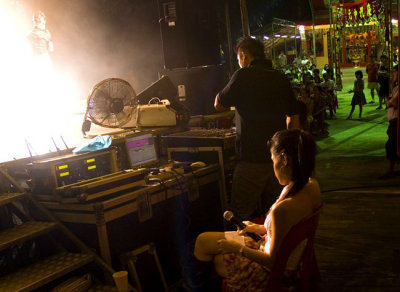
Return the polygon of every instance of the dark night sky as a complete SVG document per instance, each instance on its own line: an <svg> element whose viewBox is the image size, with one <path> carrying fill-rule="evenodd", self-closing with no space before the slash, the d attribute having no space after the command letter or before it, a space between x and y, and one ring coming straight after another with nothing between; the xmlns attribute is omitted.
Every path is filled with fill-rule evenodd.
<svg viewBox="0 0 400 292"><path fill-rule="evenodd" d="M271 23L273 18L279 18L296 22L307 20L311 19L311 12L308 0L280 0L260 1L256 1L248 0L247 3L251 29L254 30L264 25Z"/></svg>
<svg viewBox="0 0 400 292"><path fill-rule="evenodd" d="M34 10L42 10L47 16L48 21L47 27L52 34L55 48L52 58L57 68L71 72L76 76L84 93L82 99L96 83L106 78L113 77L122 78L130 82L137 93L158 79L158 74L163 68L163 59L157 0L70 0L66 1L56 0L18 0L25 8L28 18ZM277 17L292 20L301 20L306 17L309 9L307 0L290 0L260 1L248 0L249 19L253 30ZM241 35L240 28L240 19L239 0L231 0L231 18L234 40Z"/></svg>

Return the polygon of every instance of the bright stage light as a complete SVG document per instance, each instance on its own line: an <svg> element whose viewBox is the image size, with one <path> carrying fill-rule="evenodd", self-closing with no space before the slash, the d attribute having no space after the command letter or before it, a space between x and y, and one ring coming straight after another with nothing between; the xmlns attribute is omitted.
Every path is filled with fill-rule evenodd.
<svg viewBox="0 0 400 292"><path fill-rule="evenodd" d="M2 80L0 118L3 139L0 148L0 162L30 156L26 143L31 145L32 155L45 153L56 150L50 137L60 137L70 124L69 118L75 105L71 101L76 94L76 89L71 79L61 75L54 70L49 56L33 56L31 48L27 38L27 34L31 28L31 16L24 14L22 10L17 10L15 6L1 2L0 7L0 34L2 38L2 44L0 48L0 80ZM60 148L64 148L62 144L58 144Z"/></svg>

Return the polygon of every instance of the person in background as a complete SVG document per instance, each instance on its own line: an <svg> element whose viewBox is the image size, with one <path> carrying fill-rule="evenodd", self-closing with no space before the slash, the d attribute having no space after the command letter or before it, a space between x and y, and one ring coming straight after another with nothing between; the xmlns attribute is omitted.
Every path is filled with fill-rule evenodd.
<svg viewBox="0 0 400 292"><path fill-rule="evenodd" d="M321 136L321 135L325 136L329 134L327 130L325 121L326 105L326 101L321 93L321 89L319 85L317 85L313 87L313 92L312 96L313 102L313 112L312 133L317 136Z"/></svg>
<svg viewBox="0 0 400 292"><path fill-rule="evenodd" d="M54 51L53 43L51 39L51 35L48 29L46 29L46 17L44 13L40 11L36 11L32 17L33 24L33 28L28 35L28 39L31 45L32 51L34 56L48 56L49 53Z"/></svg>
<svg viewBox="0 0 400 292"><path fill-rule="evenodd" d="M298 69L301 65L301 61L302 62L300 57L298 56L296 56L293 61L293 63Z"/></svg>
<svg viewBox="0 0 400 292"><path fill-rule="evenodd" d="M381 62L379 68L378 73L379 93L378 91L379 99L379 105L376 109L382 109L382 105L386 100L389 95L389 83L390 79L389 74L389 69L388 58L385 54L380 57Z"/></svg>
<svg viewBox="0 0 400 292"><path fill-rule="evenodd" d="M369 62L366 67L366 72L368 75L368 89L370 89L371 96L371 100L370 103L374 103L374 92L375 90L378 95L379 85L378 80L378 76L379 64L375 62L375 58L374 56L370 56Z"/></svg>
<svg viewBox="0 0 400 292"><path fill-rule="evenodd" d="M313 101L310 97L310 88L314 88L312 87L307 86L300 89L300 95L298 100L299 102L300 123L301 127L304 131L311 132L311 123L313 120Z"/></svg>
<svg viewBox="0 0 400 292"><path fill-rule="evenodd" d="M321 93L322 94L330 113L330 118L333 118L334 114L336 111L337 104L337 100L335 92L335 87L336 87L334 82L330 77L329 73L327 72L326 71L323 75L323 81L320 83Z"/></svg>
<svg viewBox="0 0 400 292"><path fill-rule="evenodd" d="M285 52L281 51L278 57L279 61L279 64L280 68L284 69L285 67L286 69L287 61L287 56L283 53Z"/></svg>
<svg viewBox="0 0 400 292"><path fill-rule="evenodd" d="M325 64L323 70L322 69L322 74L323 76L326 72L328 75L330 80L331 78L333 81L334 75L334 70L328 65L330 64Z"/></svg>
<svg viewBox="0 0 400 292"><path fill-rule="evenodd" d="M347 120L352 119L352 116L356 105L360 106L359 107L359 118L361 121L362 117L362 106L367 103L366 102L365 96L363 91L364 87L363 74L361 70L357 70L355 73L356 80L354 81L354 85L353 89L348 92L350 93L354 93L353 96L351 103L352 108L351 109L349 116L346 118Z"/></svg>
<svg viewBox="0 0 400 292"><path fill-rule="evenodd" d="M247 291L258 292L266 291L266 286L272 264L276 258L279 248L284 238L292 227L315 212L322 205L321 194L318 183L312 176L315 164L316 144L310 134L300 130L285 130L275 133L269 144L271 158L275 175L280 184L284 187L279 197L268 211L264 225L257 224L250 222L245 222L246 228L239 232L204 232L197 237L194 254L198 261L205 262L213 262L216 272L227 280L227 285L230 292L243 292ZM297 246L288 259L285 275L295 274L305 247L304 241ZM246 236L247 232L255 233L263 238L257 242Z"/></svg>
<svg viewBox="0 0 400 292"><path fill-rule="evenodd" d="M393 74L392 79L394 86L392 93L390 97L386 102L388 109L387 115L389 123L387 131L388 139L385 145L386 153L386 157L389 161L389 168L387 173L380 177L381 179L385 179L394 177L396 173L395 170L395 163L400 164L400 158L397 152L397 137L398 115L399 97L398 74L398 64L393 69Z"/></svg>
<svg viewBox="0 0 400 292"><path fill-rule="evenodd" d="M297 104L288 79L283 74L269 66L270 62L265 57L263 42L247 37L239 41L236 47L237 57L240 67L233 75L224 89L218 93L215 99L214 107L219 111L227 110L231 107L235 106L236 134L236 151L238 159L233 176L231 197L228 205L234 215L244 220L249 220L260 215L262 198L269 207L274 200L278 186L275 180L270 166L272 162L269 155L265 154L265 145L275 132L286 128L291 129L299 128L299 120Z"/></svg>
<svg viewBox="0 0 400 292"><path fill-rule="evenodd" d="M309 66L310 62L307 55L305 54L304 54L301 61L301 65L307 67Z"/></svg>
<svg viewBox="0 0 400 292"><path fill-rule="evenodd" d="M313 76L315 85L319 85L321 82L320 74L320 70L316 68L313 71Z"/></svg>

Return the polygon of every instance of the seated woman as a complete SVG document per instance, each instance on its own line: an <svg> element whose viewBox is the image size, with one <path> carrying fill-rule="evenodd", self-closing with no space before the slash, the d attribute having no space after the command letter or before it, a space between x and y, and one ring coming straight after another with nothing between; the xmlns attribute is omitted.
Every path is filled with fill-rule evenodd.
<svg viewBox="0 0 400 292"><path fill-rule="evenodd" d="M311 215L321 204L321 194L317 181L311 178L315 163L316 145L310 134L300 130L285 130L275 133L269 144L275 175L281 185L285 186L276 202L272 205L267 215L264 225L260 225L249 222L244 222L247 226L243 231L233 232L239 239L248 232L253 232L263 237L258 244L245 235L243 243L239 243L240 240L232 240L231 232L206 232L199 235L196 241L194 255L200 261L214 261L214 265L218 274L226 279L230 291L264 291L269 274L269 269L275 259L278 249L289 230L303 219ZM286 267L287 271L295 271L306 243L302 242L291 254Z"/></svg>

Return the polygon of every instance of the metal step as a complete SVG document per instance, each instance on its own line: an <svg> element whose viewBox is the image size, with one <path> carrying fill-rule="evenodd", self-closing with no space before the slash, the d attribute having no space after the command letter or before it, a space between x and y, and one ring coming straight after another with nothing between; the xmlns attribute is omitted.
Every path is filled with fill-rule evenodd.
<svg viewBox="0 0 400 292"><path fill-rule="evenodd" d="M58 225L54 222L43 222L29 221L22 224L12 227L12 228L0 231L0 250L7 248L16 244L22 243L27 240L48 232L55 228Z"/></svg>
<svg viewBox="0 0 400 292"><path fill-rule="evenodd" d="M48 283L55 279L91 262L93 259L92 255L62 252L36 262L28 266L20 268L17 272L4 276L0 278L0 292L8 292L31 291Z"/></svg>
<svg viewBox="0 0 400 292"><path fill-rule="evenodd" d="M14 201L20 200L20 199L24 198L26 194L22 193L1 193L0 196L0 206L5 205Z"/></svg>

